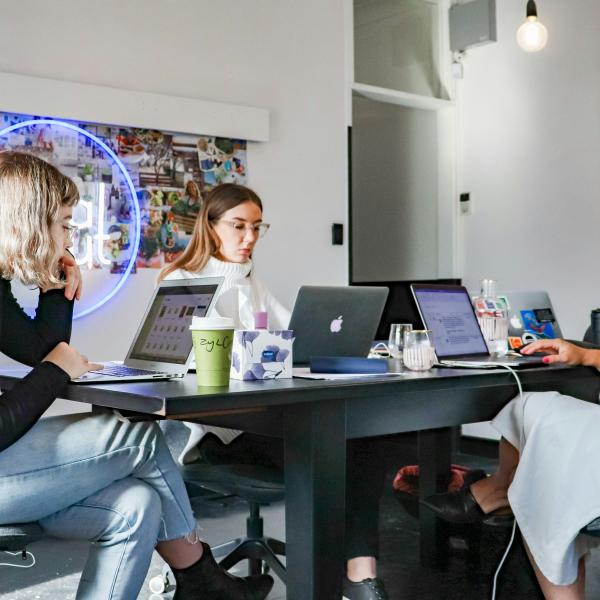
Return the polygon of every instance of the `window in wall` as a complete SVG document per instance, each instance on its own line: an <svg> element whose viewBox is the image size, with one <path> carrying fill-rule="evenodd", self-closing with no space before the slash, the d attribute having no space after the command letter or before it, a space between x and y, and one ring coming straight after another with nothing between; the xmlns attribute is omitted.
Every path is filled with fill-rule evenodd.
<svg viewBox="0 0 600 600"><path fill-rule="evenodd" d="M440 50L439 45L440 11L437 3L425 0L354 0L354 48L355 82L430 97L446 99L447 95L441 80L439 58Z"/></svg>

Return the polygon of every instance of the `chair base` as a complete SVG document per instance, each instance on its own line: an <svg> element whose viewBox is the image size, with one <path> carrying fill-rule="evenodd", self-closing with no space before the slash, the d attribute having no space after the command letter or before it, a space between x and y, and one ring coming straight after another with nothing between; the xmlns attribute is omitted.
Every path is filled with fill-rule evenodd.
<svg viewBox="0 0 600 600"><path fill-rule="evenodd" d="M219 565L227 570L243 560L248 560L250 575L257 575L261 573L262 563L265 563L285 584L286 580L286 568L277 556L285 556L285 543L269 537L255 538L244 537L235 539L211 548L215 558L225 557L219 561Z"/></svg>
<svg viewBox="0 0 600 600"><path fill-rule="evenodd" d="M7 525L0 525L0 551L6 552L8 551L25 553L26 547L31 544L43 538L44 534L38 523L33 522L31 523L26 523Z"/></svg>

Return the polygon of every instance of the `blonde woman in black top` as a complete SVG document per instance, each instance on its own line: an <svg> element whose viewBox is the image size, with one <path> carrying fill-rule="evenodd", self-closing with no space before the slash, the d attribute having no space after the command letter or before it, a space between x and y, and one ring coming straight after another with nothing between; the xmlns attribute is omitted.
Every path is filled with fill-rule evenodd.
<svg viewBox="0 0 600 600"><path fill-rule="evenodd" d="M154 548L171 565L177 583L176 600L265 599L273 584L271 577L236 578L223 571L213 560L209 547L198 539L197 527L182 479L157 426L152 423L127 423L108 415L72 415L39 419L69 381L96 367L69 345L73 302L81 295L81 278L76 264L69 252L72 209L79 197L75 185L54 167L32 155L4 151L0 155L0 351L34 369L0 398L0 524L37 521L48 534L59 537L90 540L91 547L77 593L77 600L135 600L145 578ZM10 279L18 279L41 290L35 318L31 320L18 305L10 289Z"/></svg>

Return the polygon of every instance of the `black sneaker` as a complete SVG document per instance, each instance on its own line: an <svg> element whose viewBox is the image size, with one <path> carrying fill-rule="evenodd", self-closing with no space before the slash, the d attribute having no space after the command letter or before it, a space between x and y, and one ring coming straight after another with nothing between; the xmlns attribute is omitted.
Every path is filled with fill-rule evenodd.
<svg viewBox="0 0 600 600"><path fill-rule="evenodd" d="M388 597L383 586L383 582L379 579L373 579L369 578L359 582L352 582L346 577L344 577L343 588L343 600L388 600Z"/></svg>

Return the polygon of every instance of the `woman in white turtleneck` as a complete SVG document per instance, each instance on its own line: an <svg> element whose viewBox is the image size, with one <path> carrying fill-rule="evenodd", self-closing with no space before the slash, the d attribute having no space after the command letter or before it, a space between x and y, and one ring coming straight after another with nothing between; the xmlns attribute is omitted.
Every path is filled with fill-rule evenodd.
<svg viewBox="0 0 600 600"><path fill-rule="evenodd" d="M215 314L233 318L236 328L254 328L254 312L264 311L268 313L271 328L286 328L291 315L252 273L252 252L257 240L268 230L269 225L262 222L262 204L258 196L250 189L234 184L224 184L213 189L207 198L200 214L190 243L181 257L161 272L160 279L175 279L223 276L224 280L215 308Z"/></svg>
<svg viewBox="0 0 600 600"><path fill-rule="evenodd" d="M205 199L190 242L182 256L161 272L160 279L177 279L221 276L225 277L215 307L215 314L233 318L236 328L254 328L254 312L267 312L270 329L286 329L291 315L253 274L252 252L258 240L270 227L262 221L263 211L262 202L256 193L246 187L234 184L224 184L214 188ZM344 597L348 600L385 600L387 597L380 580L376 578L376 558L378 551L378 504L384 478L382 457L376 444L360 440L353 440L348 444L347 507L346 541L347 551L347 576L344 580ZM281 440L269 439L237 431L186 423L192 432L180 459L184 459L188 451L200 443L201 453L217 453L224 457L251 462L265 462L282 466L283 454Z"/></svg>
<svg viewBox="0 0 600 600"><path fill-rule="evenodd" d="M182 279L223 276L224 280L212 314L232 318L236 329L254 329L254 313L261 311L267 312L271 329L286 329L290 319L290 314L252 273L252 251L259 237L268 230L269 225L262 222L262 202L250 188L233 184L224 184L213 189L206 199L196 224L191 241L182 256L161 272L160 279ZM194 449L206 433L211 432L224 443L229 443L239 435L239 431L187 423L191 433L188 441L179 459L181 463L194 457Z"/></svg>

